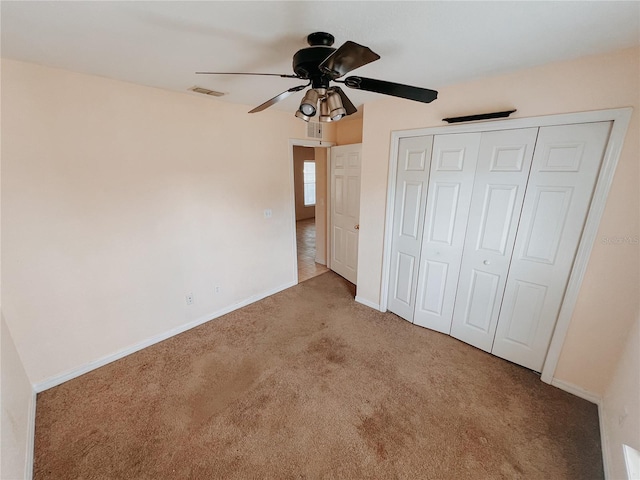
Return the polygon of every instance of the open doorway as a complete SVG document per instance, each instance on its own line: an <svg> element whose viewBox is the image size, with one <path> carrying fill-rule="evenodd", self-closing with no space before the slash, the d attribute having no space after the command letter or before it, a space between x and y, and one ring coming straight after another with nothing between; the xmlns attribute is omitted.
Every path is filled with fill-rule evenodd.
<svg viewBox="0 0 640 480"><path fill-rule="evenodd" d="M295 201L296 234L298 283L328 271L326 264L326 234L327 152L326 148L293 145L293 168Z"/></svg>

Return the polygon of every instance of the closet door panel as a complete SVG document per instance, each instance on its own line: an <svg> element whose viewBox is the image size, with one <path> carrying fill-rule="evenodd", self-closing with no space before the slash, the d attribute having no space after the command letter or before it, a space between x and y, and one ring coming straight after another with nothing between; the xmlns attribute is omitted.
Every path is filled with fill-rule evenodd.
<svg viewBox="0 0 640 480"><path fill-rule="evenodd" d="M504 257L506 252L507 245L512 227L512 220L514 220L514 211L519 199L519 194L522 190L522 184L508 184L492 183L485 185L485 189L476 244L476 250L480 252L494 253Z"/></svg>
<svg viewBox="0 0 640 480"><path fill-rule="evenodd" d="M521 129L482 133L466 236L463 251L457 295L455 299L451 335L486 351L491 351L511 258L538 130L537 128Z"/></svg>
<svg viewBox="0 0 640 480"><path fill-rule="evenodd" d="M543 127L540 131L511 264L504 296L504 302L497 328L492 353L536 371L541 371L562 301L586 218L610 129L609 121L589 124Z"/></svg>
<svg viewBox="0 0 640 480"><path fill-rule="evenodd" d="M501 283L501 275L485 271L474 269L470 273L470 278L464 280L469 286L465 302L465 309L463 319L465 326L475 329L482 334L488 334L492 325L492 319L494 308L499 292L498 290Z"/></svg>
<svg viewBox="0 0 640 480"><path fill-rule="evenodd" d="M388 309L405 319L412 322L415 308L415 296L420 253L423 231L427 186L431 156L433 136L402 138L399 143L398 162L394 208L393 238L392 239Z"/></svg>
<svg viewBox="0 0 640 480"><path fill-rule="evenodd" d="M419 270L414 322L418 325L448 334L450 330L466 228L481 135L480 133L464 134L436 135L434 140L427 200L427 207Z"/></svg>

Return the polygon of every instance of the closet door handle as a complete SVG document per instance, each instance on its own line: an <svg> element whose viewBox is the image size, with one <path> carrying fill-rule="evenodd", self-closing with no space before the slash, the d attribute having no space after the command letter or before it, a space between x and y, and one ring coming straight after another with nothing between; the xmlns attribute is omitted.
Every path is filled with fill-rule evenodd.
<svg viewBox="0 0 640 480"><path fill-rule="evenodd" d="M491 262L488 260L484 260L483 263L485 265L490 265Z"/></svg>
<svg viewBox="0 0 640 480"><path fill-rule="evenodd" d="M355 230L359 230L360 227L359 224L356 224L354 227Z"/></svg>

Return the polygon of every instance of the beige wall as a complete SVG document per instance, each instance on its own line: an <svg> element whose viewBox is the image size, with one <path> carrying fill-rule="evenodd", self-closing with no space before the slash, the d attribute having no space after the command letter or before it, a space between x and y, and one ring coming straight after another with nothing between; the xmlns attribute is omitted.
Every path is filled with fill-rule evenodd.
<svg viewBox="0 0 640 480"><path fill-rule="evenodd" d="M36 384L211 315L246 300L291 284L295 279L293 193L288 138L305 138L307 125L287 112L269 111L247 116L247 106L227 104L208 97L166 91L3 59L2 68L2 258L3 312L30 381ZM187 307L184 294L192 292L196 303ZM272 209L272 218L264 218L264 209Z"/></svg>
<svg viewBox="0 0 640 480"><path fill-rule="evenodd" d="M336 140L338 145L357 144L362 143L363 125L363 116L353 119L349 118L343 119L336 123Z"/></svg>
<svg viewBox="0 0 640 480"><path fill-rule="evenodd" d="M597 238L632 237L639 235L638 160L639 156L640 50L635 48L568 62L558 63L442 88L436 101L428 105L391 98L367 104L364 120L358 286L358 296L375 304L380 302L381 277L385 211L391 131L443 125L441 119L450 116L497 111L510 108L519 110L511 117L523 117L633 106L634 111ZM599 395L603 394L625 336L635 318L638 306L639 260L638 245L630 243L613 245L598 241L595 245L555 376L559 379Z"/></svg>
<svg viewBox="0 0 640 480"><path fill-rule="evenodd" d="M32 451L30 430L34 427L31 422L30 413L34 411L35 396L3 316L0 327L0 343L1 347L0 364L0 398L1 406L0 451L0 479L19 479L30 478L31 473L30 456L28 452Z"/></svg>
<svg viewBox="0 0 640 480"><path fill-rule="evenodd" d="M4 317L0 310L0 479L26 479L31 478L32 468L33 439L34 427L32 415L35 411L35 395L32 385L29 380ZM2 294L0 290L0 299Z"/></svg>
<svg viewBox="0 0 640 480"><path fill-rule="evenodd" d="M603 399L601 412L603 429L602 435L608 461L608 479L627 479L623 450L625 444L640 452L640 317L637 317L631 329L627 334L626 342L621 351L609 384L606 389Z"/></svg>
<svg viewBox="0 0 640 480"><path fill-rule="evenodd" d="M294 176L295 200L295 204L296 220L300 220L314 218L315 214L315 206L310 206L308 207L304 205L304 177L303 175L304 161L313 160L315 159L315 152L313 147L293 146Z"/></svg>

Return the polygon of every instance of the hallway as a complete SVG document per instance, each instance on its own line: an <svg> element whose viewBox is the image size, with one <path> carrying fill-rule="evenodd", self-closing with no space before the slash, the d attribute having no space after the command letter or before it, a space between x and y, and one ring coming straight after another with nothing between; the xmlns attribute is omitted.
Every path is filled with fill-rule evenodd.
<svg viewBox="0 0 640 480"><path fill-rule="evenodd" d="M330 270L325 266L315 262L316 252L316 238L315 217L310 219L300 220L296 222L297 247L298 265L298 282L300 283Z"/></svg>

